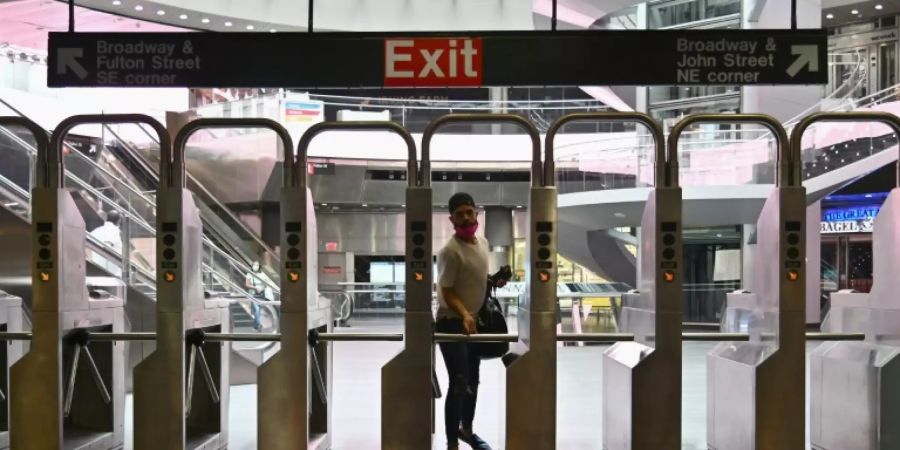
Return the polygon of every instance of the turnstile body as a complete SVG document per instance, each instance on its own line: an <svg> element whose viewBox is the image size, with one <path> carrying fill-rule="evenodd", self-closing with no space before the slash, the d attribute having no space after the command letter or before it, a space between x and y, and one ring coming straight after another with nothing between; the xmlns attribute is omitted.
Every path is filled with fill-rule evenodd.
<svg viewBox="0 0 900 450"><path fill-rule="evenodd" d="M547 450L556 448L556 363L557 355L556 332L556 291L557 269L556 265L557 231L557 189L553 186L534 186L530 188L529 209L529 226L526 237L526 290L520 300L517 315L519 341L511 346L511 351L518 356L506 370L506 448L512 450Z"/></svg>
<svg viewBox="0 0 900 450"><path fill-rule="evenodd" d="M151 450L162 449L215 450L227 448L230 343L207 342L200 346L205 357L201 358L186 338L186 331L201 329L207 332L230 332L229 301L205 296L202 284L202 223L191 193L179 186L173 188L161 186L157 194L157 282L156 349L134 368L134 422L136 450ZM208 364L219 398L214 400L202 371L203 359ZM195 368L190 369L192 358Z"/></svg>
<svg viewBox="0 0 900 450"><path fill-rule="evenodd" d="M682 279L681 254L681 189L676 187L663 187L651 190L642 216L640 241L641 263L639 293L627 294L620 316L620 331L635 334L635 342L618 342L603 354L603 449L608 450L657 450L677 449L681 447L681 294Z"/></svg>
<svg viewBox="0 0 900 450"><path fill-rule="evenodd" d="M432 448L434 405L432 379L432 371L434 358L432 300L433 273L432 264L432 190L430 186L419 186L409 185L406 192L406 227L405 231L406 249L405 313L404 348L382 367L381 437L383 450L403 450L407 448Z"/></svg>
<svg viewBox="0 0 900 450"><path fill-rule="evenodd" d="M0 409L0 449L9 448L10 444L9 434L10 424L10 386L9 379L10 367L24 355L27 341L18 340L5 342L0 348L0 359L3 363L4 370L0 371L0 389L4 396L1 400L3 405ZM23 303L21 298L0 291L0 330L7 332L13 332L30 331L30 327L25 322L25 316L23 310Z"/></svg>
<svg viewBox="0 0 900 450"><path fill-rule="evenodd" d="M896 273L900 258L900 191L896 188L889 194L875 220L873 231L873 253L874 283L870 293L837 292L831 295L832 305L823 323L823 332L862 332L866 334L866 342L825 342L810 354L811 440L814 450L886 450L900 448L900 374L900 278Z"/></svg>
<svg viewBox="0 0 900 450"><path fill-rule="evenodd" d="M123 301L118 298L90 299L85 280L85 224L71 196L66 190L56 187L34 187L32 194L33 250L32 271L33 302L31 316L33 334L29 351L11 368L10 381L11 428L10 439L12 448L41 450L64 449L119 449L124 443L124 343L92 342L86 346L92 358L77 345L65 339L75 330L123 332L124 318ZM95 362L109 396L108 404L100 393L90 366ZM71 398L67 403L65 397L69 391ZM70 409L68 416L64 415L64 409Z"/></svg>
<svg viewBox="0 0 900 450"><path fill-rule="evenodd" d="M317 237L315 213L311 193L304 185L297 187L283 187L281 198L281 262L282 266L280 323L281 337L280 350L259 367L258 410L259 450L299 449L324 450L331 448L332 346L327 342L319 342L309 347L307 336L311 329L320 332L331 332L330 301L318 297ZM316 370L321 376L321 380L316 380Z"/></svg>
<svg viewBox="0 0 900 450"><path fill-rule="evenodd" d="M717 345L708 356L707 436L709 448L717 450L785 450L802 449L805 444L805 335L803 263L804 249L805 190L801 187L776 187L764 205L757 227L759 237L754 263L755 283L753 291L757 301L747 325L751 337L749 342L724 342Z"/></svg>

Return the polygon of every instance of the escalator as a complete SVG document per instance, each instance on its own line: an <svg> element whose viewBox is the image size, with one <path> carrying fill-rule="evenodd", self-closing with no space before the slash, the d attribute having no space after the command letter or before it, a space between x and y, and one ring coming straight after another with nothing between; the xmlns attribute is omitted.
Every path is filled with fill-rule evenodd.
<svg viewBox="0 0 900 450"><path fill-rule="evenodd" d="M86 266L89 288L107 290L126 299L127 328L133 331L155 331L155 292L156 288L155 261L155 188L149 189L123 164L116 164L116 155L105 151L104 140L91 140L73 134L71 142L67 139L64 157L66 167L65 186L70 192L86 223ZM28 306L31 301L31 259L30 193L33 186L36 151L30 135L23 130L0 128L0 246L5 246L7 256L0 264L0 289L21 297ZM208 295L232 300L232 319L238 332L278 332L278 302L263 302L245 288L245 278L251 271L251 257L244 242L215 229L225 228L223 219L214 225L207 208L201 207L204 230L202 249L202 277L204 289ZM118 250L96 238L91 232L104 224L104 212L116 210L122 218L119 224L123 246ZM274 343L249 343L245 346L235 346L235 351L243 356L246 364L235 364L243 373L255 373L252 366L262 361L264 355L274 350ZM262 312L262 329L257 331L247 319L254 303ZM278 298L279 287L269 276L259 277ZM147 349L132 355L133 362L152 350ZM204 205L203 197L196 195L198 205ZM236 378L253 382L244 375Z"/></svg>

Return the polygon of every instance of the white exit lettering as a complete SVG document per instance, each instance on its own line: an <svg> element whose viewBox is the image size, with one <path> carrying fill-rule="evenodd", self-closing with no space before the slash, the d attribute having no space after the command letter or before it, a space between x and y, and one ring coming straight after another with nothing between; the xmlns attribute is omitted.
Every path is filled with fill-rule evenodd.
<svg viewBox="0 0 900 450"><path fill-rule="evenodd" d="M480 86L482 79L482 43L480 38L419 38L415 39L385 39L385 58L384 81L385 86L398 87L433 86Z"/></svg>

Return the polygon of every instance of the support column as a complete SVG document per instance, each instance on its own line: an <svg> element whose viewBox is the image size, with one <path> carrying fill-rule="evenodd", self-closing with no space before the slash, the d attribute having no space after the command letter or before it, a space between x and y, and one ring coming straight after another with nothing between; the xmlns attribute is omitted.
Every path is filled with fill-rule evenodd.
<svg viewBox="0 0 900 450"><path fill-rule="evenodd" d="M749 290L754 284L753 261L756 248L756 224L744 224L742 227L741 248L742 268L741 288Z"/></svg>
<svg viewBox="0 0 900 450"><path fill-rule="evenodd" d="M821 200L807 206L806 218L806 324L812 324L821 323Z"/></svg>
<svg viewBox="0 0 900 450"><path fill-rule="evenodd" d="M491 254L490 269L492 273L497 270L500 266L510 264L510 260L513 241L513 220L512 209L504 207L487 207L485 210L485 236L491 246Z"/></svg>

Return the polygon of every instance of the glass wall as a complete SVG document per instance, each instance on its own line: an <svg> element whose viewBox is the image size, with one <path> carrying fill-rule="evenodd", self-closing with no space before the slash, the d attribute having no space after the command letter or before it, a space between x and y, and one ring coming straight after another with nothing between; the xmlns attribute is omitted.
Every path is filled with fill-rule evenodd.
<svg viewBox="0 0 900 450"><path fill-rule="evenodd" d="M688 114L705 112L720 113L738 112L740 108L740 86L719 85L717 86L652 86L647 88L648 110L651 116L661 121L676 120ZM663 0L647 3L647 29L669 29L673 28L688 29L714 29L741 28L741 0Z"/></svg>
<svg viewBox="0 0 900 450"><path fill-rule="evenodd" d="M741 0L667 0L648 3L648 28L654 29L678 26L691 23L718 19L725 20L733 19L734 15L741 15Z"/></svg>

